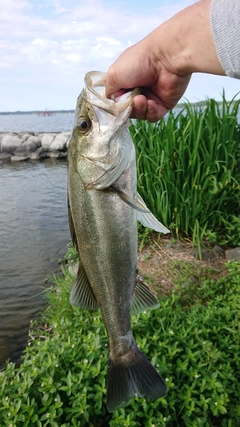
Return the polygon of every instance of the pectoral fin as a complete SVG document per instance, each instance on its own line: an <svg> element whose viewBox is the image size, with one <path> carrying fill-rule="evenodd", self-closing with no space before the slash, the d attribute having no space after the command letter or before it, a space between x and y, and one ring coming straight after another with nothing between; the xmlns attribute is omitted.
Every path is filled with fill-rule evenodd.
<svg viewBox="0 0 240 427"><path fill-rule="evenodd" d="M127 204L137 211L137 220L138 220L146 227L153 229L154 231L161 232L165 234L170 232L164 225L160 223L147 207L145 203L139 194L137 194L137 198L135 200L130 197L129 196L114 185L111 185L111 189Z"/></svg>
<svg viewBox="0 0 240 427"><path fill-rule="evenodd" d="M131 311L131 315L133 315L137 314L146 310L153 309L159 307L159 303L154 294L149 288L147 284L140 275L136 274L136 281L134 290L132 298Z"/></svg>
<svg viewBox="0 0 240 427"><path fill-rule="evenodd" d="M148 210L147 212L137 212L137 219L141 222L143 226L150 228L157 232L160 232L165 234L170 232L164 225L160 223L152 213ZM139 194L137 196L137 201L139 204L140 202L142 206L145 206L146 211L147 209L147 207L145 203Z"/></svg>
<svg viewBox="0 0 240 427"><path fill-rule="evenodd" d="M87 277L84 269L81 262L80 261L77 276L77 278L73 286L70 296L70 303L74 306L85 310L89 310L94 311L98 310L98 304Z"/></svg>
<svg viewBox="0 0 240 427"><path fill-rule="evenodd" d="M118 188L114 185L112 185L111 188L115 193L119 195L119 196L123 201L134 209L142 213L150 213L150 212L144 203L143 203L139 200L134 200L128 196L129 195L125 193Z"/></svg>

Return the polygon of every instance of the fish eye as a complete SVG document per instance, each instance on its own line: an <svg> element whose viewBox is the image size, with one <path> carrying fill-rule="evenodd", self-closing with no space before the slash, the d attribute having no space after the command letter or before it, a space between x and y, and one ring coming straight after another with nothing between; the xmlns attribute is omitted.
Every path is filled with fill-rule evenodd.
<svg viewBox="0 0 240 427"><path fill-rule="evenodd" d="M91 128L91 124L90 120L84 118L80 118L78 122L77 127L80 133L82 134L86 134Z"/></svg>

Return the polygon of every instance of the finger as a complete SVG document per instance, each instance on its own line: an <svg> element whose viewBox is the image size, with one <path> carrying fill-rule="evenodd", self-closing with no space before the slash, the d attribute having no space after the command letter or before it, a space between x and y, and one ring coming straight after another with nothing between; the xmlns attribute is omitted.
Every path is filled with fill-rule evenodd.
<svg viewBox="0 0 240 427"><path fill-rule="evenodd" d="M160 103L156 103L153 99L148 99L143 95L138 95L134 98L133 105L133 109L131 115L132 118L136 118L142 120L147 120L150 122L156 122L165 116L165 115L168 111L169 110Z"/></svg>
<svg viewBox="0 0 240 427"><path fill-rule="evenodd" d="M107 73L107 75L105 87L105 93L107 98L111 98L114 94L114 96L118 96L125 92L121 85L117 85L114 78L113 79L112 74L110 70L110 68Z"/></svg>
<svg viewBox="0 0 240 427"><path fill-rule="evenodd" d="M146 119L147 107L147 100L145 96L140 94L135 96L133 102L133 108L131 116L133 118L141 119L142 120Z"/></svg>
<svg viewBox="0 0 240 427"><path fill-rule="evenodd" d="M146 119L150 122L156 122L164 117L169 110L162 104L156 103L156 102L152 100L148 100L147 107L146 115Z"/></svg>
<svg viewBox="0 0 240 427"><path fill-rule="evenodd" d="M125 93L126 93L126 90L122 89L120 90L119 90L116 92L115 92L108 96L107 95L105 96L111 99L115 99L121 96Z"/></svg>

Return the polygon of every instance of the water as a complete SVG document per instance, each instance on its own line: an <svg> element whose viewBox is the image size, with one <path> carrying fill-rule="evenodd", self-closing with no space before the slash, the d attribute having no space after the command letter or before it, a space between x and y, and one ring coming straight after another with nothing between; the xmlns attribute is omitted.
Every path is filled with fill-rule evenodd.
<svg viewBox="0 0 240 427"><path fill-rule="evenodd" d="M72 129L73 122L74 118L74 113L57 113L50 116L39 116L36 114L16 114L0 115L0 132L16 132L25 131L48 132L59 132L68 131Z"/></svg>
<svg viewBox="0 0 240 427"><path fill-rule="evenodd" d="M0 166L0 308L0 368L8 357L17 362L26 344L30 320L42 310L44 303L42 292L46 287L45 280L46 276L59 270L57 261L65 254L69 237L69 232L67 214L67 162L54 160L45 160L45 162L33 163L29 161L19 164L4 164ZM60 113L45 117L34 114L0 115L0 132L18 132L22 131L43 132L59 132L71 130L74 118L74 113Z"/></svg>
<svg viewBox="0 0 240 427"><path fill-rule="evenodd" d="M7 358L17 362L26 344L30 320L34 318L44 306L43 292L46 287L45 280L47 276L60 270L57 261L66 253L68 241L70 237L69 232L67 214L67 161L47 160L43 162L32 163L30 161L15 165L10 163L4 164L0 167L0 298L0 367Z"/></svg>
<svg viewBox="0 0 240 427"><path fill-rule="evenodd" d="M57 113L50 116L39 116L36 114L16 114L0 115L0 132L17 132L24 131L47 132L59 132L68 131L72 130L74 119L74 113ZM176 114L182 110L177 108L173 110ZM238 119L239 124L240 122L240 112L239 110Z"/></svg>

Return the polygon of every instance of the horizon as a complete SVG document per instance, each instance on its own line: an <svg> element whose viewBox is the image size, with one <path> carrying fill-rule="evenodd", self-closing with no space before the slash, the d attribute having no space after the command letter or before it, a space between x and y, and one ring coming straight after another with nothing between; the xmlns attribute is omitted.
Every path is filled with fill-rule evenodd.
<svg viewBox="0 0 240 427"><path fill-rule="evenodd" d="M0 111L0 115L15 114L19 114L38 113L42 113L46 112L53 113L70 113L70 112L74 113L76 109L72 108L69 108L71 109L59 109L51 110L47 109L23 110L3 111ZM180 108L186 104L187 103L189 103L194 106L194 105L198 105L200 106L205 105L210 98L207 98L203 100L192 102L191 102L186 99L182 98L181 102L178 102L174 108L172 110ZM233 101L233 99L226 100L227 103L238 101L239 98L235 98L237 99ZM215 102L219 103L217 104L222 104L222 100L220 100Z"/></svg>

